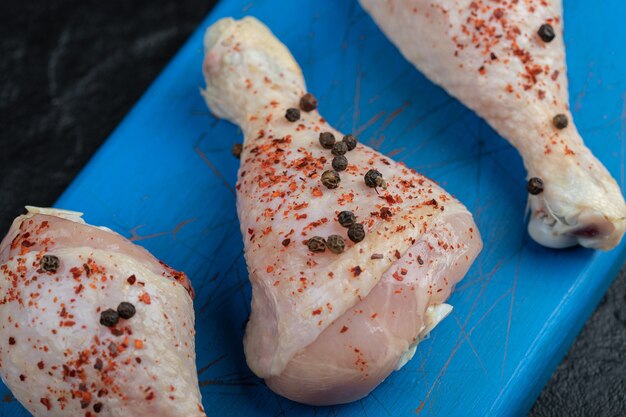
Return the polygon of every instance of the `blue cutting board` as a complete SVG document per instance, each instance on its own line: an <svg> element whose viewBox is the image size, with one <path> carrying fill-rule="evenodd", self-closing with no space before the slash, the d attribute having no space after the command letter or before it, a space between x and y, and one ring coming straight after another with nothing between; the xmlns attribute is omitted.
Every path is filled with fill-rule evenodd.
<svg viewBox="0 0 626 417"><path fill-rule="evenodd" d="M60 207L83 211L88 222L108 226L139 243L173 267L188 272L196 291L197 364L205 409L213 416L500 416L525 414L625 260L626 243L606 254L580 248L559 251L546 249L530 241L525 230L525 173L518 153L466 108L426 79L404 60L355 1L244 1L221 1L56 204ZM450 300L456 309L419 347L415 358L362 401L347 405L317 408L300 405L273 394L246 366L241 344L251 296L235 209L234 186L238 161L229 154L232 145L243 140L236 126L212 118L198 92L201 86L202 36L206 27L223 16L257 15L287 45L304 70L309 89L319 98L321 113L339 130L356 133L362 141L401 161L443 184L473 212L485 242L484 250ZM626 141L626 57L624 53L626 3L620 0L598 2L568 0L565 13L571 100L574 117L588 145L617 179L623 190ZM2 386L1 415L11 417L28 415Z"/></svg>

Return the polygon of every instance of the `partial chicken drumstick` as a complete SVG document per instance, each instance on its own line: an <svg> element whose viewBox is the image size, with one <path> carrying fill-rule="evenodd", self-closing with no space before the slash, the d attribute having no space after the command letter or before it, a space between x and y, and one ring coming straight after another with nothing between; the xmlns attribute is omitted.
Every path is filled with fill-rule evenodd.
<svg viewBox="0 0 626 417"><path fill-rule="evenodd" d="M626 229L626 205L618 184L584 144L570 114L563 36L563 22L561 0L490 1L484 0L359 0L366 10L407 59L430 79L484 118L495 130L520 151L528 173L528 187L531 218L528 226L529 236L542 245L558 248L579 244L590 248L611 249L619 243Z"/></svg>
<svg viewBox="0 0 626 417"><path fill-rule="evenodd" d="M239 124L245 136L237 185L237 205L252 290L252 310L244 341L248 366L275 391L293 400L311 404L332 404L349 402L364 397L392 372L411 358L419 341L452 309L445 303L456 283L462 279L483 245L472 217L463 205L430 180L332 128L317 112L315 99L307 93L302 72L287 49L254 17L237 21L227 18L219 21L206 31L204 69L207 87L203 94L213 114Z"/></svg>
<svg viewBox="0 0 626 417"><path fill-rule="evenodd" d="M195 366L193 293L187 277L160 262L145 250L108 229L86 225L77 212L29 207L29 213L17 218L0 246L0 369L2 380L34 417L48 417L137 417L206 416L202 407Z"/></svg>

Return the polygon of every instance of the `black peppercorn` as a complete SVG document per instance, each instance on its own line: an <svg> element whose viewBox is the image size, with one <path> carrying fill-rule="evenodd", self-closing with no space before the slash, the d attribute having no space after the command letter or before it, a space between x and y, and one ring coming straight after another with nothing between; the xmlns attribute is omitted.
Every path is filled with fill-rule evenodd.
<svg viewBox="0 0 626 417"><path fill-rule="evenodd" d="M128 319L132 318L135 314L136 310L133 304L128 302L121 302L117 309L118 316L124 319Z"/></svg>
<svg viewBox="0 0 626 417"><path fill-rule="evenodd" d="M347 153L348 149L347 144L344 142L336 142L333 146L331 152L333 155L337 156L344 155Z"/></svg>
<svg viewBox="0 0 626 417"><path fill-rule="evenodd" d="M56 272L59 266L59 259L57 256L51 255L45 255L41 258L40 262L40 266L44 271L51 272Z"/></svg>
<svg viewBox="0 0 626 417"><path fill-rule="evenodd" d="M533 195L537 195L543 192L544 190L544 184L542 180L537 177L533 177L528 180L527 186L527 190L529 194Z"/></svg>
<svg viewBox="0 0 626 417"><path fill-rule="evenodd" d="M307 243L308 249L312 252L321 253L319 252L324 252L326 248L326 243L325 239L319 236L315 236L311 238L310 238Z"/></svg>
<svg viewBox="0 0 626 417"><path fill-rule="evenodd" d="M386 183L382 175L378 170L371 169L364 175L365 184L369 187L375 188L381 186L384 190L386 187Z"/></svg>
<svg viewBox="0 0 626 417"><path fill-rule="evenodd" d="M340 182L340 177L338 173L336 171L332 170L328 170L323 173L321 177L321 181L323 185L330 189L334 189L338 187L338 185Z"/></svg>
<svg viewBox="0 0 626 417"><path fill-rule="evenodd" d="M95 413L100 413L103 407L103 404L100 402L98 402L94 404L93 409Z"/></svg>
<svg viewBox="0 0 626 417"><path fill-rule="evenodd" d="M545 42L550 42L556 37L553 27L549 24L542 24L537 32L540 38Z"/></svg>
<svg viewBox="0 0 626 417"><path fill-rule="evenodd" d="M326 245L330 251L336 254L339 254L343 252L345 248L345 244L344 240L341 236L337 235L331 235L327 238L326 243Z"/></svg>
<svg viewBox="0 0 626 417"><path fill-rule="evenodd" d="M318 105L318 101L317 100L312 94L308 93L307 92L300 100L300 104L299 102L300 109L301 109L306 112L309 112L316 109Z"/></svg>
<svg viewBox="0 0 626 417"><path fill-rule="evenodd" d="M568 125L568 119L566 115L564 114L557 114L553 119L553 124L558 130L563 129L567 127Z"/></svg>
<svg viewBox="0 0 626 417"><path fill-rule="evenodd" d="M232 150L231 151L233 156L234 156L238 159L240 159L243 148L243 145L239 143L237 143L232 146Z"/></svg>
<svg viewBox="0 0 626 417"><path fill-rule="evenodd" d="M358 139L354 136L350 134L349 135L345 135L342 140L347 145L348 151L354 150L357 145L358 141Z"/></svg>
<svg viewBox="0 0 626 417"><path fill-rule="evenodd" d="M365 232L363 224L359 223L356 223L349 227L347 234L348 234L349 239L355 243L357 243L361 241L365 238Z"/></svg>
<svg viewBox="0 0 626 417"><path fill-rule="evenodd" d="M333 134L329 132L321 132L319 136L319 141L322 146L326 149L332 149L334 144L335 144L335 138Z"/></svg>
<svg viewBox="0 0 626 417"><path fill-rule="evenodd" d="M295 108L288 108L285 114L285 117L288 121L293 122L298 121L300 118L300 110L299 110Z"/></svg>
<svg viewBox="0 0 626 417"><path fill-rule="evenodd" d="M356 223L356 217L353 212L349 211L343 211L339 213L338 217L338 221L341 226L345 227L349 227Z"/></svg>
<svg viewBox="0 0 626 417"><path fill-rule="evenodd" d="M348 162L347 158L342 155L338 155L340 156L335 156L332 161L332 166L334 170L339 171L343 171L347 168Z"/></svg>
<svg viewBox="0 0 626 417"><path fill-rule="evenodd" d="M108 309L101 312L100 320L100 324L104 326L111 327L115 326L119 321L119 317L118 312L112 309Z"/></svg>

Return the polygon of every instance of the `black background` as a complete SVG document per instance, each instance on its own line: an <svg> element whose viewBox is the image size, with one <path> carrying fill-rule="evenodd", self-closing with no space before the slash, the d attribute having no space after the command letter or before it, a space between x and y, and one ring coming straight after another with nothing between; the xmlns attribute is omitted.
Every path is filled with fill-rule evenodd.
<svg viewBox="0 0 626 417"><path fill-rule="evenodd" d="M1 2L0 15L0 235L4 235L14 217L23 211L24 204L48 206L59 196L209 11L214 1L207 0L121 1L73 1L45 0L34 2ZM535 416L626 416L626 270L623 270L610 289L542 393L529 415Z"/></svg>

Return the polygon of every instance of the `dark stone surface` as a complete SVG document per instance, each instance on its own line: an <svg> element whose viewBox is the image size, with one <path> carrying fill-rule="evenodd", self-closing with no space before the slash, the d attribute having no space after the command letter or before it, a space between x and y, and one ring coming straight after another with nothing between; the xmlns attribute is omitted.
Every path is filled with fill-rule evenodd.
<svg viewBox="0 0 626 417"><path fill-rule="evenodd" d="M0 6L0 209L0 234L4 235L14 217L22 211L25 204L48 206L52 204L137 100L209 10L213 1L186 0L142 1L49 1L3 2ZM626 416L626 272L622 271L534 406L530 414L535 417L554 416Z"/></svg>

